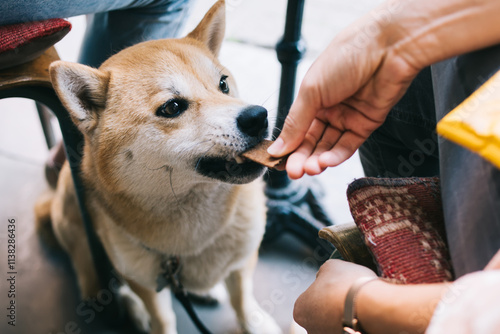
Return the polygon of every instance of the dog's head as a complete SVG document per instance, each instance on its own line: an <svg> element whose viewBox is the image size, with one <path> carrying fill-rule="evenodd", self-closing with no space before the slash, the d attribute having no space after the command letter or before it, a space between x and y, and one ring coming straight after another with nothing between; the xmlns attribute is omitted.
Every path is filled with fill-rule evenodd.
<svg viewBox="0 0 500 334"><path fill-rule="evenodd" d="M67 62L54 62L50 69L53 84L57 93L73 120L85 137L85 155L84 168L93 168L93 174L120 188L130 187L130 183L148 185L158 181L158 173L167 172L188 182L206 182L219 181L238 184L250 182L263 174L264 168L257 164L240 158L241 153L257 144L269 135L267 110L259 106L249 105L238 99L236 85L231 74L217 59L225 28L224 1L219 1L209 11L198 26L185 38L144 42L126 49L113 56L98 69Z"/></svg>

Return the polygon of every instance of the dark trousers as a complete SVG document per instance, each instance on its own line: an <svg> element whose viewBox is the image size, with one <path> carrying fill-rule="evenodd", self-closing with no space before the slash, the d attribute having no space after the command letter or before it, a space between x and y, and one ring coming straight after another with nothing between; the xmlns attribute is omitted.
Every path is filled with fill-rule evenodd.
<svg viewBox="0 0 500 334"><path fill-rule="evenodd" d="M384 124L372 134L359 150L362 164L366 175L378 177L440 176L443 206L448 242L455 272L458 277L470 272L482 269L500 248L500 171L478 155L437 135L435 131L436 123L471 94L500 69L500 45L447 60L425 69L417 76L405 95L389 114ZM500 94L500 87L496 93Z"/></svg>

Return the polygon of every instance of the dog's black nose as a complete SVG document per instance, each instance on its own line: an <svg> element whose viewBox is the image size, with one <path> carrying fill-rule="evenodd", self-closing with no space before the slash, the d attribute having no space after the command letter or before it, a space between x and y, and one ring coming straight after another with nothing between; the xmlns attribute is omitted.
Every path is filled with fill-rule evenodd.
<svg viewBox="0 0 500 334"><path fill-rule="evenodd" d="M239 129L244 133L252 137L256 137L262 134L267 131L268 125L268 118L267 120L268 113L266 109L260 106L253 105L246 108L238 115L237 120L237 124Z"/></svg>

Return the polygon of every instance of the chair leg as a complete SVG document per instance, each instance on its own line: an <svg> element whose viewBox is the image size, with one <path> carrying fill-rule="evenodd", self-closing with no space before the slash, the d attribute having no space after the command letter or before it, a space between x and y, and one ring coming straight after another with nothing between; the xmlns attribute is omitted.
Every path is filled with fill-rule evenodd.
<svg viewBox="0 0 500 334"><path fill-rule="evenodd" d="M54 116L52 114L46 106L39 102L36 102L36 106L41 123L44 135L48 149L50 149L55 146L56 142L54 131L52 127L51 120Z"/></svg>
<svg viewBox="0 0 500 334"><path fill-rule="evenodd" d="M67 159L70 165L76 193L94 263L99 276L100 285L102 289L108 289L112 283L116 281L116 276L112 265L97 235L93 228L89 213L86 209L85 202L85 190L80 175L80 165L82 156L83 144L83 136L79 131L71 120L69 115L59 100L52 88L37 86L31 86L17 87L7 90L0 90L0 99L11 97L19 97L28 98L42 103L50 109L58 119L62 134L65 146ZM114 295L111 301L101 313L104 319L108 319L111 324L117 326L123 323L125 315L124 310L119 303L116 295Z"/></svg>

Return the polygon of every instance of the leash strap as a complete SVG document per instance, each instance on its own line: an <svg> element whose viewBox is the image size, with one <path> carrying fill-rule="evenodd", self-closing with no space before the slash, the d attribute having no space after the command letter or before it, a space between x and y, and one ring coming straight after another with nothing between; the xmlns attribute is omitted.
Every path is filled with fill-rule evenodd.
<svg viewBox="0 0 500 334"><path fill-rule="evenodd" d="M191 302L188 297L186 292L183 288L182 291L174 292L174 295L177 299L183 306L186 311L195 325L202 334L211 334L211 333L204 325L199 318L194 309Z"/></svg>
<svg viewBox="0 0 500 334"><path fill-rule="evenodd" d="M182 305L201 334L212 334L204 325L197 315L187 294L179 279L179 274L182 267L178 256L172 256L163 260L161 266L162 270L157 279L157 293L167 286L169 286L177 299Z"/></svg>

